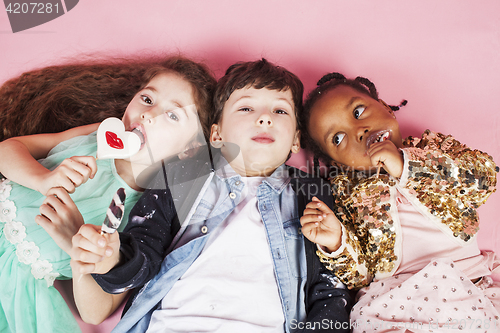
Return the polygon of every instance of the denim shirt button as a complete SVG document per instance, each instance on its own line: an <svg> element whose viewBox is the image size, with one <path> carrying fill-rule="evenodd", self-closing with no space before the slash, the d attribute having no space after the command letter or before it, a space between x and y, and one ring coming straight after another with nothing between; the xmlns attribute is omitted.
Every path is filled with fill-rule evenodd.
<svg viewBox="0 0 500 333"><path fill-rule="evenodd" d="M208 230L208 227L205 225L201 227L201 232L204 234L206 234Z"/></svg>
<svg viewBox="0 0 500 333"><path fill-rule="evenodd" d="M235 184L237 186L238 186L242 183L240 181L236 181Z"/></svg>
<svg viewBox="0 0 500 333"><path fill-rule="evenodd" d="M236 198L236 194L232 192L229 194L229 197L234 200Z"/></svg>

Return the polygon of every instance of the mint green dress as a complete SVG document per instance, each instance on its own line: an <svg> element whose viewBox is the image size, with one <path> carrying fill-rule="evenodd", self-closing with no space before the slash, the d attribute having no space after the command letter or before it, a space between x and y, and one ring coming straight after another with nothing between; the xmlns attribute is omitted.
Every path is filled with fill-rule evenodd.
<svg viewBox="0 0 500 333"><path fill-rule="evenodd" d="M70 258L35 221L35 216L39 214L39 208L45 198L42 194L7 180L0 180L0 332L52 332L80 332L78 325L66 303L53 285L55 279L71 279ZM125 214L120 229L126 224L129 213L141 194L128 186L116 172L114 160L97 160L98 170L94 178L79 186L71 196L83 216L86 223L101 225L113 196L121 186L126 191ZM52 149L46 158L39 161L49 169L54 168L67 157L90 155L95 157L97 149L96 132L86 136L80 136L61 143Z"/></svg>

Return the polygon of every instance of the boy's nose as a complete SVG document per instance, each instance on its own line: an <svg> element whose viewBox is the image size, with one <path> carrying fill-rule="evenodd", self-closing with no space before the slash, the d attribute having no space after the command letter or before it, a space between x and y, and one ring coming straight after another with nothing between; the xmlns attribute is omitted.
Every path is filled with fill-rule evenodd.
<svg viewBox="0 0 500 333"><path fill-rule="evenodd" d="M272 125L272 121L271 117L267 114L263 114L259 117L258 122L258 124L261 125L265 125L270 126Z"/></svg>

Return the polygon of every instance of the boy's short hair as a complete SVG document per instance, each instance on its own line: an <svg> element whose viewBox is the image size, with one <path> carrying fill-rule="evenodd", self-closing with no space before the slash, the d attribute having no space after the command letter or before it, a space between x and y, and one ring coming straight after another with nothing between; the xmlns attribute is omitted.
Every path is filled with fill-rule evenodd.
<svg viewBox="0 0 500 333"><path fill-rule="evenodd" d="M265 88L271 90L276 90L281 91L289 89L291 90L298 130L299 126L299 117L302 109L303 85L299 78L294 74L282 67L273 64L262 58L261 60L250 62L239 62L229 67L224 75L217 83L214 99L215 112L211 123L216 124L220 122L222 115L223 107L234 91L245 88L245 87L259 89Z"/></svg>

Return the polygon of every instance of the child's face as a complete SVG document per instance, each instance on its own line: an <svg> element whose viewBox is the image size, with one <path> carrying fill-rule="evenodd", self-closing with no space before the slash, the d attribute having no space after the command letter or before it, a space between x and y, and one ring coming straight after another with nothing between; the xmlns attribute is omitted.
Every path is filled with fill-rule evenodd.
<svg viewBox="0 0 500 333"><path fill-rule="evenodd" d="M291 90L280 91L267 89L243 88L233 92L225 104L222 113L221 121L217 125L212 125L211 140L214 144L225 142L235 144L240 148L240 153L236 159L228 158L229 148L223 147L222 152L229 161L235 171L244 176L268 176L278 167L286 161L290 151L295 153L299 151L299 133L296 127L296 119Z"/></svg>
<svg viewBox="0 0 500 333"><path fill-rule="evenodd" d="M178 74L166 72L157 74L142 90L137 93L127 107L122 120L127 131L139 131L144 139L139 152L131 158L131 162L147 165L178 154L184 151L193 140L200 129L198 117L196 110L192 86Z"/></svg>
<svg viewBox="0 0 500 333"><path fill-rule="evenodd" d="M370 170L374 168L367 153L368 148L375 142L388 139L392 141L398 148L402 147L402 140L398 123L390 109L380 102L348 86L340 85L326 93L312 108L308 126L312 137L319 145L334 161L358 170Z"/></svg>

